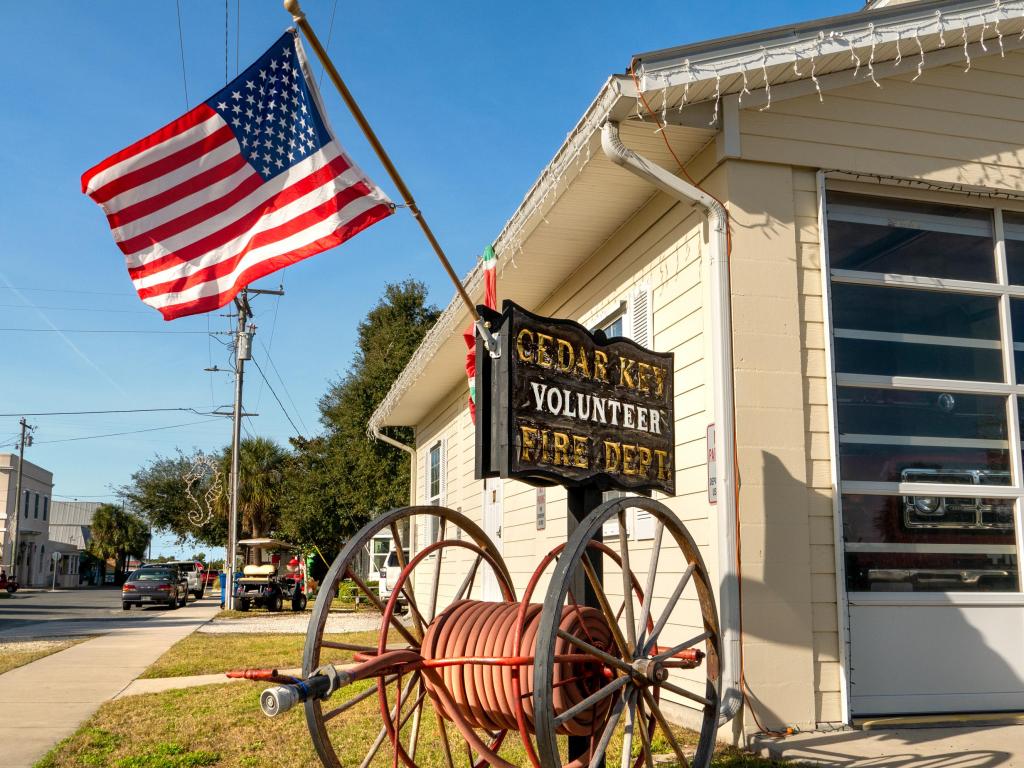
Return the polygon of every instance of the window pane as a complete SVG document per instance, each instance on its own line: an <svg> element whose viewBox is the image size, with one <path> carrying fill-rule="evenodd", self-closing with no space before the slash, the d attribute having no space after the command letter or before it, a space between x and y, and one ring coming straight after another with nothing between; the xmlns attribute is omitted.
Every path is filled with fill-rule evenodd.
<svg viewBox="0 0 1024 768"><path fill-rule="evenodd" d="M429 492L431 499L440 495L440 444L430 449L429 460L430 465L429 486Z"/></svg>
<svg viewBox="0 0 1024 768"><path fill-rule="evenodd" d="M1006 253L1009 282L1018 285L1024 284L1024 214L1004 212L1003 216L1006 245Z"/></svg>
<svg viewBox="0 0 1024 768"><path fill-rule="evenodd" d="M828 232L830 264L833 269L842 269L992 282L996 280L991 214L980 209L867 197L831 192L828 196Z"/></svg>
<svg viewBox="0 0 1024 768"><path fill-rule="evenodd" d="M844 494L842 498L847 588L852 591L900 591L1017 592L1017 566L1013 521L1013 502L1005 500L976 497L953 498L894 496L875 496Z"/></svg>
<svg viewBox="0 0 1024 768"><path fill-rule="evenodd" d="M619 337L623 335L623 317L619 316L618 318L604 326L601 330L609 337Z"/></svg>
<svg viewBox="0 0 1024 768"><path fill-rule="evenodd" d="M992 381L1003 381L999 336L998 298L908 289L833 283L831 291L835 342L836 368L838 372Z"/></svg>
<svg viewBox="0 0 1024 768"><path fill-rule="evenodd" d="M1024 383L1024 300L1016 299L1010 299L1011 324L1013 336L1015 368L1018 383Z"/></svg>
<svg viewBox="0 0 1024 768"><path fill-rule="evenodd" d="M838 387L837 392L837 413L839 428L840 469L844 480L893 482L931 482L1000 485L1010 485L1008 449L1005 397L866 388Z"/></svg>

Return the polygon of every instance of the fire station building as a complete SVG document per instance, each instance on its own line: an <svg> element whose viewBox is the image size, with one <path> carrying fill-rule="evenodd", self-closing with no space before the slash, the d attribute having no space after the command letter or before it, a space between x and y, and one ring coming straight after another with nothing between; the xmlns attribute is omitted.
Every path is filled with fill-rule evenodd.
<svg viewBox="0 0 1024 768"><path fill-rule="evenodd" d="M724 680L735 689L741 666L749 696L741 727L754 729L751 709L765 727L811 730L875 716L1024 710L1024 597L1018 564L1022 545L1024 329L1024 2L883 2L861 12L634 56L629 73L610 77L496 238L499 294L540 315L569 318L674 357L676 496L666 500L695 537L712 574L726 638ZM468 411L463 333L471 319L457 297L449 305L375 414L371 427L411 426L417 434L412 474L415 502L461 509L497 542L519 588L543 553L566 536L566 490L474 477L474 427ZM639 541L650 534L643 516L633 516L628 534ZM466 278L472 297L483 297L480 266Z"/></svg>

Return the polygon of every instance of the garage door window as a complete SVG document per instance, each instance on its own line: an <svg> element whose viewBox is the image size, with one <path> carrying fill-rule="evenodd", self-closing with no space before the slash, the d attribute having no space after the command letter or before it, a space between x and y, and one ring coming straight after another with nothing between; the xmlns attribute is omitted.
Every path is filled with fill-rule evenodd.
<svg viewBox="0 0 1024 768"><path fill-rule="evenodd" d="M1022 491L1020 433L1024 429L1018 397L1024 391L1024 288L1024 250L1024 216L989 209L830 193L827 199L831 321L840 487L847 589L854 592L923 591L1007 592L1019 590L1017 508Z"/></svg>

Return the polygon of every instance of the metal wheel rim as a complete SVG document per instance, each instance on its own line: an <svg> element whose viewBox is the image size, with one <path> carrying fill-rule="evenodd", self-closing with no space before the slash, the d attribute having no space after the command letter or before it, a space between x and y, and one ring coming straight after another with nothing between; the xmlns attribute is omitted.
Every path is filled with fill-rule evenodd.
<svg viewBox="0 0 1024 768"><path fill-rule="evenodd" d="M419 515L432 515L457 526L482 549L492 556L501 572L500 576L511 583L511 577L495 545L479 526L460 512L445 507L418 505L394 509L368 523L346 543L333 562L323 581L315 602L308 627L304 646L302 670L304 676L310 675L320 664L321 643L333 596L334 587L341 581L349 565L377 533L408 517ZM344 768L335 751L326 728L321 700L305 702L306 722L315 748L323 764L329 768Z"/></svg>
<svg viewBox="0 0 1024 768"><path fill-rule="evenodd" d="M606 521L633 507L649 513L664 526L686 558L687 563L694 564L692 579L701 605L701 614L707 631L713 633L705 642L707 656L704 662L707 671L706 698L712 703L703 710L698 747L690 766L700 768L709 765L714 750L720 704L720 650L721 636L713 590L703 560L695 543L683 524L669 507L655 500L644 497L629 497L611 500L600 505L583 520L567 543L554 571L545 597L535 652L534 679L534 710L536 714L536 741L538 754L543 765L553 768L562 765L553 718L553 693L550 686L554 669L553 659L561 610L568 595L570 580L589 542Z"/></svg>

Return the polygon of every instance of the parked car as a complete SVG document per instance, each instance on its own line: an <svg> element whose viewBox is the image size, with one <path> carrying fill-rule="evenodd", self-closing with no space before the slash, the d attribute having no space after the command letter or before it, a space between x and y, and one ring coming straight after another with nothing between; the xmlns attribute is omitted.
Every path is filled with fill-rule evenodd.
<svg viewBox="0 0 1024 768"><path fill-rule="evenodd" d="M204 588L215 587L219 586L219 570L215 569L205 568L202 573Z"/></svg>
<svg viewBox="0 0 1024 768"><path fill-rule="evenodd" d="M390 598L395 585L401 573L400 559L393 543L384 566L379 571L378 591L381 601L386 603ZM406 608L406 600L400 596L397 602L399 612L403 612ZM403 560L408 564L409 554L408 549L403 548Z"/></svg>
<svg viewBox="0 0 1024 768"><path fill-rule="evenodd" d="M175 565L186 574L189 585L189 591L198 599L202 599L205 594L206 583L203 577L205 566L199 561L175 561L168 564Z"/></svg>
<svg viewBox="0 0 1024 768"><path fill-rule="evenodd" d="M166 604L172 610L187 604L188 592L188 581L186 575L176 567L163 564L156 564L149 566L144 566L134 571L122 587L122 609L128 611L134 605Z"/></svg>

